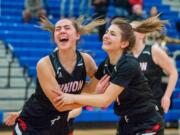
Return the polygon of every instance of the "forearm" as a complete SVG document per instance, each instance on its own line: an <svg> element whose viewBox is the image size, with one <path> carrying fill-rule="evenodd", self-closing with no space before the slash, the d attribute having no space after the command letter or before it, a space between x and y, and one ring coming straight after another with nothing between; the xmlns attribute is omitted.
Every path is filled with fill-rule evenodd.
<svg viewBox="0 0 180 135"><path fill-rule="evenodd" d="M72 110L83 106L83 105L75 103L73 104L67 104L61 107L56 107L56 109L60 112Z"/></svg>
<svg viewBox="0 0 180 135"><path fill-rule="evenodd" d="M80 115L82 111L82 107L74 109L73 110L69 112L68 119L74 118Z"/></svg>
<svg viewBox="0 0 180 135"><path fill-rule="evenodd" d="M87 95L73 95L74 102L79 104L84 105L99 107L106 107L112 102L107 95L103 94L93 95L85 94Z"/></svg>
<svg viewBox="0 0 180 135"><path fill-rule="evenodd" d="M82 91L84 92L82 93L86 93L93 94L95 90L94 91L95 87L93 88L91 84L88 82L87 82L84 87Z"/></svg>
<svg viewBox="0 0 180 135"><path fill-rule="evenodd" d="M165 92L164 96L166 96L170 98L173 92L173 91L175 88L178 77L177 71L173 71L175 72L169 76L168 84Z"/></svg>

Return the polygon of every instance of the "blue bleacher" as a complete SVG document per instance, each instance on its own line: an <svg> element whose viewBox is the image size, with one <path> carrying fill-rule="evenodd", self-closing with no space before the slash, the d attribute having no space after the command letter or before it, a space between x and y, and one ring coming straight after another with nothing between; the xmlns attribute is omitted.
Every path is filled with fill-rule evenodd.
<svg viewBox="0 0 180 135"><path fill-rule="evenodd" d="M4 40L7 44L11 44L14 49L13 53L15 57L17 57L21 66L23 67L27 67L29 76L36 78L37 74L36 73L36 65L39 59L49 54L56 47L51 39L51 34L34 26L38 24L38 19L33 19L32 23L26 24L23 23L22 14L24 7L24 1L20 0L5 0L1 2L1 7L2 13L0 17L0 39ZM78 49L85 52L89 53L96 60L96 64L99 65L100 63L107 55L101 48L102 44L99 40L98 34L91 34L89 35L83 35L78 43ZM177 36L175 28L175 22L180 19L176 17L178 12L170 11L170 6L162 4L162 0L144 0L144 8L147 12L152 6L157 6L158 10L163 13L161 18L170 20L171 26L167 26L168 30L168 35ZM110 107L104 110L88 111L83 111L81 115L75 121L82 122L90 121L92 122L96 121L101 122L112 122L117 121L118 117L114 115L112 108L112 104ZM180 81L178 81L176 88L173 94L172 109L165 115L166 121L178 120L180 117ZM59 16L60 10L60 0L49 0L48 6L49 8L49 13L53 15L54 19L50 21L56 22L59 19L60 15ZM75 0L74 3L75 5L73 10L75 17L79 16L78 9L79 11L79 4L80 0ZM169 52L173 52L177 50L180 50L180 46L176 45L168 45ZM115 10L113 6L110 6L108 10L108 16L111 17L115 15ZM65 16L68 16L69 4L67 0L67 3L65 7ZM176 64L179 69L180 67L180 59L177 58ZM2 121L2 117L3 113L0 110L0 124ZM93 15L93 7L89 10Z"/></svg>

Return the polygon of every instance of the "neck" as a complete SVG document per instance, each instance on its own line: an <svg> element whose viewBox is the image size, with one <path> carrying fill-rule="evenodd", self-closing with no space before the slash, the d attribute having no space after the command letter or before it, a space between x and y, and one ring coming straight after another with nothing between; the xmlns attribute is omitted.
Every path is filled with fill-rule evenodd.
<svg viewBox="0 0 180 135"><path fill-rule="evenodd" d="M110 64L115 65L121 57L123 53L122 49L121 51L116 52L108 53L110 62Z"/></svg>
<svg viewBox="0 0 180 135"><path fill-rule="evenodd" d="M72 61L76 60L76 51L75 51L71 49L72 50L69 49L64 51L63 49L63 51L59 50L58 53L58 55L61 61Z"/></svg>
<svg viewBox="0 0 180 135"><path fill-rule="evenodd" d="M137 57L138 57L140 53L141 53L145 46L143 41L141 39L138 43L137 41L133 49L132 50L134 56Z"/></svg>

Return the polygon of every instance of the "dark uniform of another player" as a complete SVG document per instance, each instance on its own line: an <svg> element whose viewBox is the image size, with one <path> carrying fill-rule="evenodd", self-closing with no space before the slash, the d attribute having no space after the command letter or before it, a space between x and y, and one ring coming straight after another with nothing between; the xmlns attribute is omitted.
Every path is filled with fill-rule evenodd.
<svg viewBox="0 0 180 135"><path fill-rule="evenodd" d="M19 117L17 118L14 129L14 135L68 135L68 124L67 119L68 115L68 111L62 112L57 111L43 92L43 91L38 80L37 81L37 85L36 90L35 92L25 104ZM49 55L49 57L53 66L54 70L56 74L56 79L61 88L62 91L66 93L79 94L80 94L82 90L85 83L86 77L86 71L84 62L83 58L79 52L77 50L77 62L72 74L69 74L64 68L61 64L59 60L57 55L58 51L56 51Z"/></svg>
<svg viewBox="0 0 180 135"><path fill-rule="evenodd" d="M120 135L141 135L145 133L150 133L161 134L161 129L164 129L162 119L158 112L156 110L155 105L152 100L152 93L150 88L149 87L147 80L144 76L140 68L138 61L132 56L130 54L124 53L116 65L111 65L109 62L108 58L102 63L100 65L96 74L96 79L100 79L103 75L108 74L111 76L110 81L111 82L118 85L122 87L124 87L124 89L120 95L118 97L119 102L120 100L120 105L118 109L118 113L122 116L124 121L121 121L120 124L118 131Z"/></svg>
<svg viewBox="0 0 180 135"><path fill-rule="evenodd" d="M164 113L163 108L161 106L161 99L164 94L164 89L162 89L162 80L163 72L161 68L156 64L154 62L152 56L152 51L151 53L152 47L153 46L148 45L147 44L141 53L138 57L139 58L137 58L140 64L141 69L143 72L145 76L148 80L149 85L152 90L154 98L155 98L155 103L158 107L160 114L163 115Z"/></svg>

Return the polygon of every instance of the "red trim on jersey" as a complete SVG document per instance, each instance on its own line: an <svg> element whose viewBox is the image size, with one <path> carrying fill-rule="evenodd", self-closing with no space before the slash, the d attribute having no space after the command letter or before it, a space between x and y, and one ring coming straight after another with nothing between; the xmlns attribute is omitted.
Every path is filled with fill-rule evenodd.
<svg viewBox="0 0 180 135"><path fill-rule="evenodd" d="M27 129L27 125L26 124L22 119L18 118L18 121L23 131L25 131Z"/></svg>

